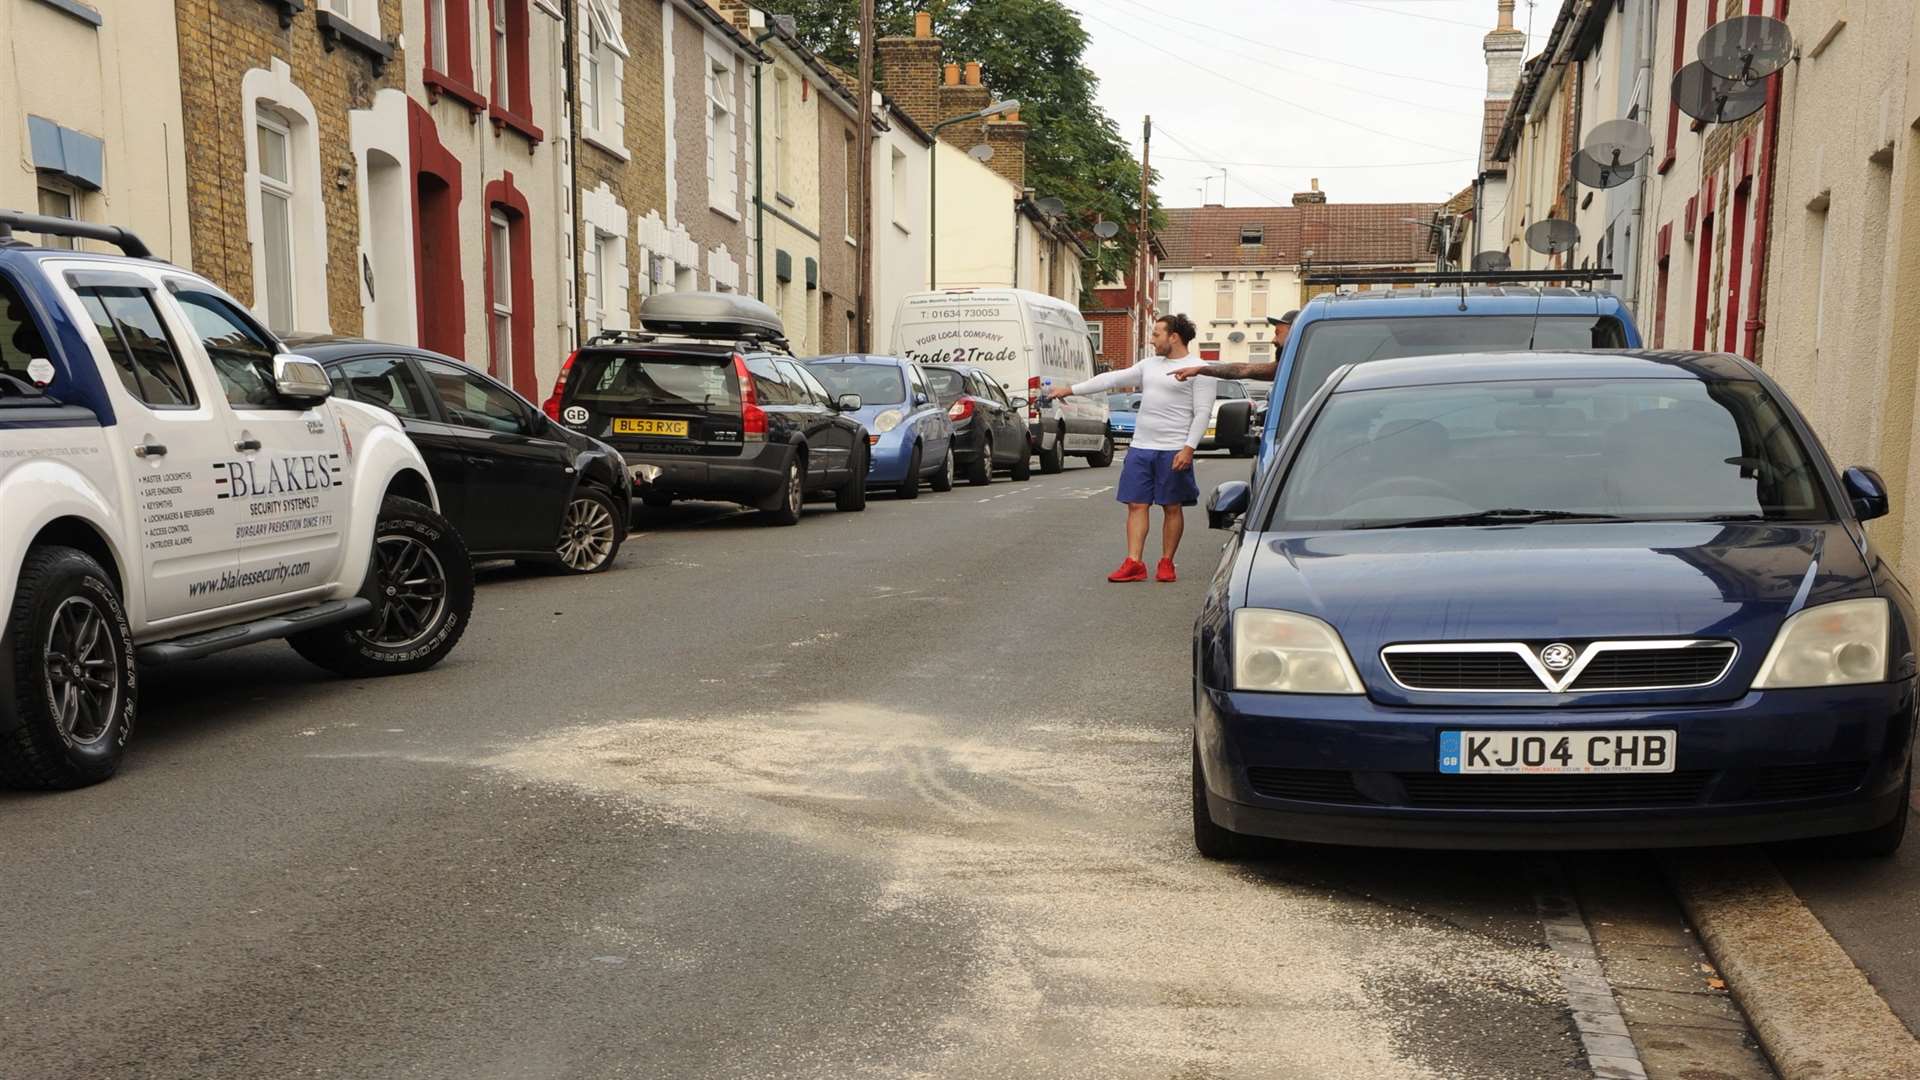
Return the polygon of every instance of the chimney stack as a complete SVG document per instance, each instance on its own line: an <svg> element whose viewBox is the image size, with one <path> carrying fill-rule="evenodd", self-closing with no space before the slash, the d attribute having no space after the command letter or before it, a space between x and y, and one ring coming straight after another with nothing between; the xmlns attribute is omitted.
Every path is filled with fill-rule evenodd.
<svg viewBox="0 0 1920 1080"><path fill-rule="evenodd" d="M913 37L884 37L875 42L877 87L917 124L928 130L944 116L940 115L940 94L943 75L941 65L942 42L932 35L931 17L926 11L915 14L915 32Z"/></svg>
<svg viewBox="0 0 1920 1080"><path fill-rule="evenodd" d="M1498 0L1497 27L1485 36L1483 46L1488 72L1486 99L1490 101L1503 101L1511 99L1517 88L1521 76L1525 53L1528 43L1526 34L1514 26L1515 0Z"/></svg>
<svg viewBox="0 0 1920 1080"><path fill-rule="evenodd" d="M1311 191L1295 193L1292 197L1292 205L1297 207L1308 205L1321 205L1327 202L1327 195L1320 190L1318 180L1315 178L1310 181Z"/></svg>

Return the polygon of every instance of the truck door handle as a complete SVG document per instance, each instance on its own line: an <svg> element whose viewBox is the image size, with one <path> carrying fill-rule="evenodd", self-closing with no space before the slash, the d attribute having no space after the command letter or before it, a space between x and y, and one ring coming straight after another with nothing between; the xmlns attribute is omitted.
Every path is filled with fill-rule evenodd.
<svg viewBox="0 0 1920 1080"><path fill-rule="evenodd" d="M164 457L167 453L166 446L156 443L146 443L134 447L135 456L140 458L157 457Z"/></svg>
<svg viewBox="0 0 1920 1080"><path fill-rule="evenodd" d="M235 450L242 452L257 451L262 448L262 444L258 439L248 438L239 441L235 443Z"/></svg>

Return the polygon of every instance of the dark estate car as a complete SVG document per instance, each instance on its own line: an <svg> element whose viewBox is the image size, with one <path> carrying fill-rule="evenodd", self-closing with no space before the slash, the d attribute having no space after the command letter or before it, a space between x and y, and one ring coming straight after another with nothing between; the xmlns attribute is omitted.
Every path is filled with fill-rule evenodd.
<svg viewBox="0 0 1920 1080"><path fill-rule="evenodd" d="M1010 398L997 380L981 368L960 364L928 364L924 370L935 397L947 409L954 428L954 451L956 462L972 485L989 485L995 470L1006 469L1016 482L1031 478L1031 457L1025 412L1027 405L1025 398Z"/></svg>
<svg viewBox="0 0 1920 1080"><path fill-rule="evenodd" d="M552 565L571 573L596 573L612 564L626 536L632 491L628 473L612 447L559 426L502 383L458 360L427 350L353 338L297 334L287 339L289 347L324 364L339 395L393 412L421 452L440 495L444 511L476 559L503 558Z"/></svg>
<svg viewBox="0 0 1920 1080"><path fill-rule="evenodd" d="M1887 855L1901 843L1912 777L1916 665L1912 598L1868 539L1862 522L1889 512L1884 485L1870 469L1836 470L1798 412L1764 372L1737 357L1692 354L1558 352L1380 360L1336 369L1303 408L1251 504L1247 484L1224 484L1209 507L1212 524L1235 531L1197 624L1193 818L1197 847L1213 858L1235 855L1245 834L1334 843L1418 847L1569 848L1684 846L1827 837L1829 849Z"/></svg>
<svg viewBox="0 0 1920 1080"><path fill-rule="evenodd" d="M864 510L869 449L866 429L847 415L861 408L858 396L832 397L820 381L787 353L778 316L765 304L734 294L689 292L650 296L639 313L647 331L603 334L570 356L545 410L569 428L607 441L623 455L630 469L649 477L639 495L648 506L661 507L680 499L732 502L761 510L770 524L797 524L806 495L831 491L840 511Z"/></svg>

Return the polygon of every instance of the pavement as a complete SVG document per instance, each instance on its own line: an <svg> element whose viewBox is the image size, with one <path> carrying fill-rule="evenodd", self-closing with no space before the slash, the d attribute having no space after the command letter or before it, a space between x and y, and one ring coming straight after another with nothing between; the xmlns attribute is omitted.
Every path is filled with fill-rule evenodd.
<svg viewBox="0 0 1920 1080"><path fill-rule="evenodd" d="M811 507L799 527L779 530L717 506L645 512L611 573L572 580L509 568L483 572L472 629L448 662L421 676L341 681L271 644L142 675L143 719L120 777L79 793L0 795L0 908L9 912L7 975L0 983L0 1077L772 1077L1548 1080L1599 1075L1592 1058L1647 1011L1614 977L1680 994L1743 1065L1642 1054L1646 1076L1756 1076L1742 1019L1698 971L1699 954L1650 862L1612 862L1604 880L1633 885L1631 936L1583 910L1578 857L1280 848L1241 866L1208 863L1192 853L1187 820L1190 625L1220 543L1193 514L1178 584L1106 585L1122 525L1107 471L1072 465L1065 474L874 503L864 515ZM1202 488L1245 474L1245 462L1201 461Z"/></svg>

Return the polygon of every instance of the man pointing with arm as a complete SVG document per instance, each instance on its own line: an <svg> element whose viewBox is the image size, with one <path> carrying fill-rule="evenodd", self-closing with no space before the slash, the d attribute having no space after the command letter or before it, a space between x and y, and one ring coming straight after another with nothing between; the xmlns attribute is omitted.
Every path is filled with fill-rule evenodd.
<svg viewBox="0 0 1920 1080"><path fill-rule="evenodd" d="M1188 346L1196 332L1193 324L1185 314L1158 318L1151 339L1156 354L1131 367L1108 373L1072 386L1056 386L1048 393L1053 399L1138 388L1142 395L1134 436L1125 460L1116 497L1127 506L1127 558L1108 578L1113 582L1145 581L1148 573L1142 557L1150 524L1150 507L1163 507L1163 554L1155 575L1160 582L1176 581L1174 558L1184 530L1184 507L1197 504L1199 493L1192 466L1194 452L1212 415L1217 384L1209 377L1192 384L1174 377L1174 373L1188 358Z"/></svg>
<svg viewBox="0 0 1920 1080"><path fill-rule="evenodd" d="M1275 380L1278 364L1292 324L1299 313L1297 309L1267 320L1273 327L1273 359L1265 362L1240 362L1189 366L1173 372L1173 378L1183 382L1200 375L1221 379L1251 379L1271 382Z"/></svg>

